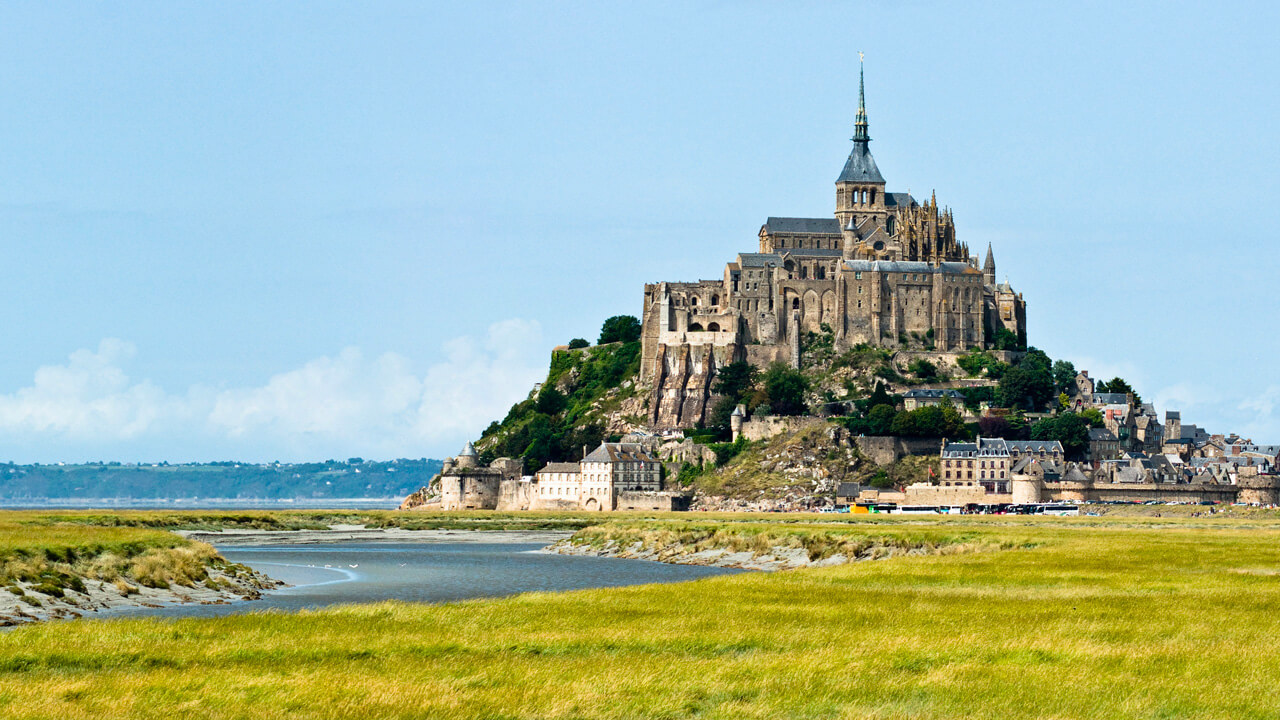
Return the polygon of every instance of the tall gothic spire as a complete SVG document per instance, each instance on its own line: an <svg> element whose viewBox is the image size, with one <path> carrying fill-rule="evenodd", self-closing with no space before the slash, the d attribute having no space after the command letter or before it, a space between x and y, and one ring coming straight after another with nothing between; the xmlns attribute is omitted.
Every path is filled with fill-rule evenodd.
<svg viewBox="0 0 1280 720"><path fill-rule="evenodd" d="M859 52L860 67L859 68L859 104L855 122L855 133L852 140L857 143L865 143L870 141L868 133L868 123L865 105L865 98L863 53Z"/></svg>
<svg viewBox="0 0 1280 720"><path fill-rule="evenodd" d="M867 117L865 107L865 98L862 62L862 53L859 53L860 61L859 80L859 105L855 122L854 146L837 183L868 183L881 184L885 182L876 165L869 151L868 145L869 141Z"/></svg>

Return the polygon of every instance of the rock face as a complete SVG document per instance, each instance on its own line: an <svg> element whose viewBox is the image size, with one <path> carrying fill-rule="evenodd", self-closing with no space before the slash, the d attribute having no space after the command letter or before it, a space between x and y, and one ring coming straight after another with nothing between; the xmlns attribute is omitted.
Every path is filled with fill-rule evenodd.
<svg viewBox="0 0 1280 720"><path fill-rule="evenodd" d="M422 488L406 497L397 509L403 511L418 509L439 508L440 504L440 498L438 493L433 493L429 486Z"/></svg>

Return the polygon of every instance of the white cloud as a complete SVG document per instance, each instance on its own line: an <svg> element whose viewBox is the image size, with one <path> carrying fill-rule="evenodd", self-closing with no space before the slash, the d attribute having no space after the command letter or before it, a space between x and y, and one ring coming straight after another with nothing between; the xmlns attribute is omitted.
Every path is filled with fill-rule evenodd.
<svg viewBox="0 0 1280 720"><path fill-rule="evenodd" d="M137 354L133 344L110 338L101 341L96 351L83 349L72 352L66 365L42 366L35 372L33 385L0 397L0 429L41 434L60 434L72 439L103 439L126 440L145 434L162 421L183 414L184 402L166 395L163 390L149 382L131 383L121 366Z"/></svg>
<svg viewBox="0 0 1280 720"><path fill-rule="evenodd" d="M96 351L78 349L65 364L39 367L30 386L0 397L0 431L27 439L63 456L41 459L60 460L83 455L86 446L131 457L139 447L158 447L183 455L245 459L318 459L347 456L443 456L505 413L510 404L524 397L547 370L538 323L509 319L490 326L483 337L460 337L443 343L444 359L417 376L407 358L391 352L369 359L355 346L270 377L262 386L215 391L194 385L182 395L168 393L148 380L132 381L125 370L137 351L130 343L114 339L103 340Z"/></svg>
<svg viewBox="0 0 1280 720"><path fill-rule="evenodd" d="M1240 402L1237 408L1244 414L1242 427L1239 431L1243 436L1251 438L1258 442L1267 443L1280 442L1280 385L1272 385L1263 391Z"/></svg>

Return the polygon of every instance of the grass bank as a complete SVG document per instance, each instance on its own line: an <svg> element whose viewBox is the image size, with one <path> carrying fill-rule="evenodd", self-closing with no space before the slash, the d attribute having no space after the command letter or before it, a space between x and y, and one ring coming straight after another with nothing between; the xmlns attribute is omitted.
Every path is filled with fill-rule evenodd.
<svg viewBox="0 0 1280 720"><path fill-rule="evenodd" d="M44 624L0 634L0 716L18 718L182 717L187 718L587 718L869 717L882 718L1276 718L1273 669L1280 656L1280 522L1215 521L1000 518L886 519L830 525L831 529L914 542L942 534L1016 548L997 552L911 556L780 573L749 573L688 583L541 594L432 606L387 603L289 615L265 614L173 622L141 620ZM823 529L757 521L762 533L817 532Z"/></svg>
<svg viewBox="0 0 1280 720"><path fill-rule="evenodd" d="M932 528L841 524L688 522L654 522L622 521L588 527L552 547L559 553L645 559L671 563L721 566L773 570L884 559L902 555L945 555L1035 547L1034 540L1009 536L997 538L988 533L942 526Z"/></svg>
<svg viewBox="0 0 1280 720"><path fill-rule="evenodd" d="M252 595L269 584L247 568L225 561L212 547L161 530L132 526L107 526L62 522L55 516L44 516L34 513L0 514L0 625L77 614L81 610L141 602L163 602L176 600L175 588L187 589L182 594L205 602Z"/></svg>

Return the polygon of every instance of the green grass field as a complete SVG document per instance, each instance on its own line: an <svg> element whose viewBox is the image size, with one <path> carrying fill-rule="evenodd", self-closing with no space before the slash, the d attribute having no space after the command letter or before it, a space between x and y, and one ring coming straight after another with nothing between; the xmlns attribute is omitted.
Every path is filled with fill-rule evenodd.
<svg viewBox="0 0 1280 720"><path fill-rule="evenodd" d="M903 540L960 537L988 548L964 554L900 557L828 568L728 576L689 583L544 594L434 606L388 603L290 615L256 614L205 620L60 621L0 633L0 716L8 718L427 718L747 717L946 718L1280 718L1274 687L1280 656L1280 524L1271 519L1139 518L854 518L806 517L785 525L767 524L778 516L737 517L757 522L753 532L887 536ZM628 522L610 532L653 532L655 523Z"/></svg>

